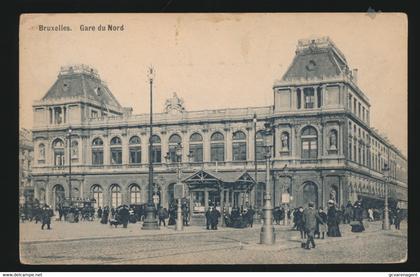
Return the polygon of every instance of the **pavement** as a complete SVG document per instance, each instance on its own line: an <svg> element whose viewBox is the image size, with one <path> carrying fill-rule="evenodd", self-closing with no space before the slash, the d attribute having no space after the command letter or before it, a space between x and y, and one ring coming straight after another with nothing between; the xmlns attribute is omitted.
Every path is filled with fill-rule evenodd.
<svg viewBox="0 0 420 277"><path fill-rule="evenodd" d="M186 226L183 231L175 231L172 226L168 227L163 227L159 230L141 230L141 224L129 224L127 229L119 227L115 228L95 222L70 223L53 221L52 230L41 230L40 225L32 222L21 223L21 262L31 264L244 264L313 263L392 263L404 261L407 257L407 223L403 222L400 230L393 229L388 231L381 230L381 222L367 223L366 231L362 233L351 233L349 225L340 225L342 237L334 238L316 239L316 249L305 250L300 247L301 240L299 232L291 230L290 226L275 225L276 241L275 245L263 245L259 244L260 225L244 229L222 228L218 230L208 230L200 226Z"/></svg>

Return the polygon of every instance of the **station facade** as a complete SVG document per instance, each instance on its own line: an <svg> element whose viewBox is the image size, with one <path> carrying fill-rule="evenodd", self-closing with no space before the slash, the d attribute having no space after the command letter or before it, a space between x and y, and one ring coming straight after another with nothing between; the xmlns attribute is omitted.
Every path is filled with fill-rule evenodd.
<svg viewBox="0 0 420 277"><path fill-rule="evenodd" d="M274 104L269 106L193 111L185 110L184 101L175 94L166 101L164 112L154 114L152 159L154 164L154 200L165 208L174 201L174 185L178 182L177 165L181 171L181 179L186 185L185 195L196 213L203 212L210 203L226 206L252 205L258 209L262 207L266 179L263 140L264 122L272 123L274 143L270 163L273 205L278 206L285 202L291 207L301 206L312 200L320 208L331 198L340 206L361 197L372 206L383 204L385 192L384 166L389 165L389 197L404 206L407 202L407 160L396 147L370 125L370 102L357 84L357 70L350 69L344 56L328 37L311 40L299 40L293 61L281 79L273 83ZM132 108L122 107L95 70L86 66L61 67L58 78L42 99L33 103L34 125L33 129L34 161L32 172L35 198L54 206L64 197L96 199L97 206L147 203L148 179L149 114L132 115ZM181 163L176 162L175 148L179 142L183 145ZM69 182L69 157L71 161L71 186ZM69 140L69 127L72 131Z"/></svg>

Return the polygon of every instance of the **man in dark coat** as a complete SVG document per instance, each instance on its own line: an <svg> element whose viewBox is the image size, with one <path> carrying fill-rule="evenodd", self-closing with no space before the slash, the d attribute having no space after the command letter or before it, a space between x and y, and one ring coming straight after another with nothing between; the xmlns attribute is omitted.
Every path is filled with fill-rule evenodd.
<svg viewBox="0 0 420 277"><path fill-rule="evenodd" d="M106 206L103 211L101 221L102 224L107 224L108 222L109 214L109 210L108 206Z"/></svg>
<svg viewBox="0 0 420 277"><path fill-rule="evenodd" d="M329 209L328 207L327 216L327 222L328 228L327 235L330 237L341 237L341 234L339 228L339 217L337 211L335 207L335 204L333 200L329 200L328 203Z"/></svg>
<svg viewBox="0 0 420 277"><path fill-rule="evenodd" d="M102 216L102 209L99 205L99 207L97 211L97 216L100 220Z"/></svg>
<svg viewBox="0 0 420 277"><path fill-rule="evenodd" d="M218 221L221 216L220 212L216 209L216 207L215 206L211 212L211 216L210 214L211 220L211 229L213 230L217 230Z"/></svg>
<svg viewBox="0 0 420 277"><path fill-rule="evenodd" d="M128 223L129 219L129 211L127 206L125 205L123 205L123 206L118 212L119 219L123 225L123 228L127 228Z"/></svg>
<svg viewBox="0 0 420 277"><path fill-rule="evenodd" d="M402 220L402 211L398 208L396 208L396 210L394 214L394 220L395 228L398 230L400 230L400 224Z"/></svg>
<svg viewBox="0 0 420 277"><path fill-rule="evenodd" d="M166 225L165 219L167 218L167 214L164 209L163 207L160 207L158 211L159 225L160 227L162 222L165 227Z"/></svg>
<svg viewBox="0 0 420 277"><path fill-rule="evenodd" d="M188 207L185 203L182 207L183 221L183 225L185 226L189 226L189 212L190 212Z"/></svg>
<svg viewBox="0 0 420 277"><path fill-rule="evenodd" d="M345 224L349 224L353 216L353 206L351 202L352 201L348 201L348 202L345 208L344 213L344 222Z"/></svg>
<svg viewBox="0 0 420 277"><path fill-rule="evenodd" d="M365 229L363 223L363 209L361 201L356 201L356 202L353 209L353 218L354 222L352 223L352 227L351 231L354 232L363 232Z"/></svg>
<svg viewBox="0 0 420 277"><path fill-rule="evenodd" d="M51 217L53 216L52 212L53 213L49 206L46 203L43 209L42 208L42 213L41 217L42 223L41 229L43 230L45 225L47 225L47 229L51 229L50 227L51 221Z"/></svg>
<svg viewBox="0 0 420 277"><path fill-rule="evenodd" d="M255 212L252 208L252 206L250 206L246 214L246 217L248 221L249 226L252 228L253 226L253 220Z"/></svg>
<svg viewBox="0 0 420 277"><path fill-rule="evenodd" d="M211 207L209 207L205 214L206 220L206 229L209 230L210 228L211 225L212 227L212 222L211 211L212 213Z"/></svg>
<svg viewBox="0 0 420 277"><path fill-rule="evenodd" d="M306 237L306 233L304 228L303 215L303 211L304 211L303 207L299 207L295 214L295 217L294 217L296 225L297 230L300 231L301 239L307 238Z"/></svg>
<svg viewBox="0 0 420 277"><path fill-rule="evenodd" d="M312 247L315 248L314 235L314 233L316 229L317 224L317 220L322 221L322 220L315 209L314 210L314 205L313 201L308 203L308 208L303 211L302 219L304 228L307 235L307 239L305 247L305 249L310 250L310 244L312 244Z"/></svg>

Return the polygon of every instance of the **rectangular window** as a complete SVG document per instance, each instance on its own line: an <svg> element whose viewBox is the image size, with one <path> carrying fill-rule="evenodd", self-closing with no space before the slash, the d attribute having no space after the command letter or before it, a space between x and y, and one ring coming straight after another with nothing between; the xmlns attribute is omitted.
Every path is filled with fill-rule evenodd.
<svg viewBox="0 0 420 277"><path fill-rule="evenodd" d="M299 88L297 91L297 108L300 109L301 109L301 91Z"/></svg>
<svg viewBox="0 0 420 277"><path fill-rule="evenodd" d="M362 107L362 120L365 121L365 109L366 108Z"/></svg>
<svg viewBox="0 0 420 277"><path fill-rule="evenodd" d="M224 161L224 144L222 143L213 143L211 146L211 161Z"/></svg>
<svg viewBox="0 0 420 277"><path fill-rule="evenodd" d="M159 146L152 146L152 162L155 163L161 163L161 147Z"/></svg>
<svg viewBox="0 0 420 277"><path fill-rule="evenodd" d="M302 158L307 159L316 159L317 157L317 141L315 140L306 140L302 141Z"/></svg>
<svg viewBox="0 0 420 277"><path fill-rule="evenodd" d="M111 164L122 164L122 150L119 148L115 148L117 149L111 149Z"/></svg>
<svg viewBox="0 0 420 277"><path fill-rule="evenodd" d="M322 105L322 91L319 87L317 90L317 103L319 109Z"/></svg>
<svg viewBox="0 0 420 277"><path fill-rule="evenodd" d="M233 146L233 160L236 161L246 161L246 143L244 142L234 142L232 148Z"/></svg>
<svg viewBox="0 0 420 277"><path fill-rule="evenodd" d="M312 88L305 88L304 91L304 97L305 105L305 109L309 109L314 108L314 89Z"/></svg>
<svg viewBox="0 0 420 277"><path fill-rule="evenodd" d="M361 117L361 103L358 103L358 114L357 114L360 119Z"/></svg>
<svg viewBox="0 0 420 277"><path fill-rule="evenodd" d="M349 95L348 108L350 110L351 110L352 100L352 95Z"/></svg>
<svg viewBox="0 0 420 277"><path fill-rule="evenodd" d="M264 154L264 146L262 141L257 141L256 144L256 159L259 160L263 160L265 159Z"/></svg>
<svg viewBox="0 0 420 277"><path fill-rule="evenodd" d="M98 116L98 112L93 110L91 112L91 118L97 118Z"/></svg>
<svg viewBox="0 0 420 277"><path fill-rule="evenodd" d="M134 164L139 163L141 163L141 147L139 146L137 147L130 147L129 158L130 163Z"/></svg>
<svg viewBox="0 0 420 277"><path fill-rule="evenodd" d="M350 140L349 145L349 160L352 160L352 144Z"/></svg>
<svg viewBox="0 0 420 277"><path fill-rule="evenodd" d="M353 113L356 114L357 110L357 100L355 97L354 99L353 102L354 100L353 105Z"/></svg>
<svg viewBox="0 0 420 277"><path fill-rule="evenodd" d="M192 156L191 162L203 162L203 145L201 144L190 144L190 152Z"/></svg>
<svg viewBox="0 0 420 277"><path fill-rule="evenodd" d="M102 165L103 163L103 150L97 150L93 149L92 152L92 164L95 165Z"/></svg>

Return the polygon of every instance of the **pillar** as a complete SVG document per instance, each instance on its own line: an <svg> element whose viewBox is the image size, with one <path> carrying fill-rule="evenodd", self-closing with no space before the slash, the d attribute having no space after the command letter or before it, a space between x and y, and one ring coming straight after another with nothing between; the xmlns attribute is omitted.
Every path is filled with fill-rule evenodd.
<svg viewBox="0 0 420 277"><path fill-rule="evenodd" d="M314 94L314 108L318 108L318 102L317 91L317 87L315 86L313 86Z"/></svg>
<svg viewBox="0 0 420 277"><path fill-rule="evenodd" d="M208 209L208 191L206 187L204 190L204 195L205 207L205 211L209 210Z"/></svg>
<svg viewBox="0 0 420 277"><path fill-rule="evenodd" d="M203 133L203 162L209 162L211 158L210 151L211 146L210 141L210 135L208 131L204 132Z"/></svg>
<svg viewBox="0 0 420 277"><path fill-rule="evenodd" d="M103 138L103 164L105 165L109 165L110 163L110 151L109 142L109 138L106 134Z"/></svg>
<svg viewBox="0 0 420 277"><path fill-rule="evenodd" d="M190 196L189 200L190 210L189 208L190 218L190 223L192 218L193 212L193 192L191 191L189 191L189 196Z"/></svg>
<svg viewBox="0 0 420 277"><path fill-rule="evenodd" d="M231 128L225 128L225 142L226 140L225 146L225 150L226 154L225 159L227 161L232 161L232 133L230 129Z"/></svg>
<svg viewBox="0 0 420 277"><path fill-rule="evenodd" d="M224 226L225 223L224 220L224 193L225 192L224 189L221 189L220 192L220 199L221 205L220 203L221 209L221 226Z"/></svg>
<svg viewBox="0 0 420 277"><path fill-rule="evenodd" d="M125 136L123 133L122 138L122 163L123 165L127 165L129 162L129 152L128 137L125 133Z"/></svg>

